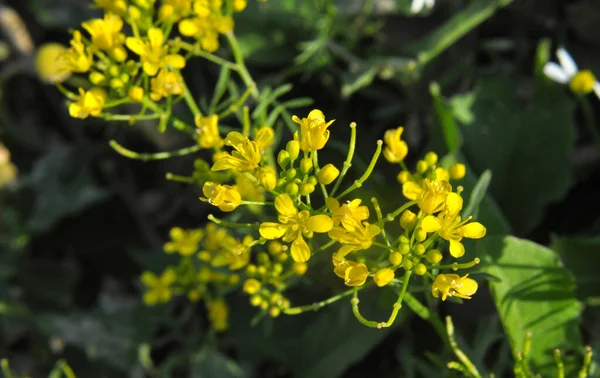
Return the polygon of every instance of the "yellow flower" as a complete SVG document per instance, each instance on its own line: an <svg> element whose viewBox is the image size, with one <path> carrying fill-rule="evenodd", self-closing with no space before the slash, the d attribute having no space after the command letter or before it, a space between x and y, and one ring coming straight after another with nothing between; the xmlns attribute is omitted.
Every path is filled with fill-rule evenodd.
<svg viewBox="0 0 600 378"><path fill-rule="evenodd" d="M192 255L198 251L199 244L203 237L203 233L202 230L198 229L185 230L179 227L175 227L170 230L170 235L171 241L166 243L163 248L166 253L178 252L183 256L188 256Z"/></svg>
<svg viewBox="0 0 600 378"><path fill-rule="evenodd" d="M69 103L69 112L71 117L84 119L91 115L92 116L98 116L102 111L107 96L105 91L99 88L94 88L86 92L83 88L79 88L79 97L78 101Z"/></svg>
<svg viewBox="0 0 600 378"><path fill-rule="evenodd" d="M443 302L448 296L452 297L453 296L464 299L471 299L471 296L475 294L478 288L478 284L475 280L468 278L468 275L461 277L455 274L439 274L434 282L432 286L432 295L436 298L438 298L441 292Z"/></svg>
<svg viewBox="0 0 600 378"><path fill-rule="evenodd" d="M197 116L195 119L195 124L197 127L198 139L199 145L203 148L218 148L222 147L224 142L220 136L218 128L218 123L219 119L218 115L212 115L205 117Z"/></svg>
<svg viewBox="0 0 600 378"><path fill-rule="evenodd" d="M343 258L339 259L334 256L333 260L334 266L334 272L336 275L344 280L345 285L350 286L362 286L366 281L369 275L369 271L367 266L363 263L358 263L350 260L346 260Z"/></svg>
<svg viewBox="0 0 600 378"><path fill-rule="evenodd" d="M456 163L451 166L449 170L449 176L454 180L459 180L465 177L466 173L466 167L465 165L460 163Z"/></svg>
<svg viewBox="0 0 600 378"><path fill-rule="evenodd" d="M132 37L127 37L126 42L126 46L140 57L144 73L150 76L155 76L161 67L170 67L180 69L185 68L185 61L184 57L178 54L168 54L168 46L164 45L165 39L164 34L162 30L158 28L153 27L148 30L148 41L144 41L142 38Z"/></svg>
<svg viewBox="0 0 600 378"><path fill-rule="evenodd" d="M171 288L176 279L176 271L172 268L167 268L161 275L160 277L151 272L147 271L142 274L141 279L142 282L148 289L144 295L143 300L146 305L151 306L161 303L167 303L171 298L173 293Z"/></svg>
<svg viewBox="0 0 600 378"><path fill-rule="evenodd" d="M328 236L332 239L344 245L335 253L336 258L342 259L349 253L355 251L367 249L371 247L373 240L381 231L379 227L375 225L364 222L349 230L339 226L335 227L329 231Z"/></svg>
<svg viewBox="0 0 600 378"><path fill-rule="evenodd" d="M286 194L281 194L275 198L275 207L279 214L278 219L280 223L270 222L265 222L260 225L259 232L262 237L269 240L273 240L281 238L285 242L291 242L291 255L295 262L303 262L308 261L311 255L311 250L303 237L312 238L314 232L319 233L325 233L331 230L333 226L333 220L328 216L323 214L311 216L308 210L303 210L299 212L291 198Z"/></svg>
<svg viewBox="0 0 600 378"><path fill-rule="evenodd" d="M66 66L70 71L81 73L87 72L91 67L93 63L93 58L91 50L85 46L82 40L82 34L78 31L74 31L73 36L70 42L70 48L62 55L62 59L64 59Z"/></svg>
<svg viewBox="0 0 600 378"><path fill-rule="evenodd" d="M322 149L328 141L330 134L328 127L335 121L333 120L326 122L324 114L320 110L314 109L309 114L307 118L300 119L296 115L291 118L296 123L300 125L300 147L303 152L308 152Z"/></svg>
<svg viewBox="0 0 600 378"><path fill-rule="evenodd" d="M413 181L408 181L403 184L402 192L405 197L410 200L418 200L418 205L421 210L427 214L431 214L442 210L447 196L452 190L451 186L448 182L435 180L424 179L421 186Z"/></svg>
<svg viewBox="0 0 600 378"><path fill-rule="evenodd" d="M380 287L386 286L388 284L394 279L395 275L395 273L393 269L387 268L382 268L376 272L373 278L374 281L377 286Z"/></svg>
<svg viewBox="0 0 600 378"><path fill-rule="evenodd" d="M384 139L386 146L383 152L384 157L391 163L398 163L404 160L408 152L408 146L406 142L401 139L403 131L403 126L393 130L387 130L384 135Z"/></svg>
<svg viewBox="0 0 600 378"><path fill-rule="evenodd" d="M204 195L208 198L208 202L213 205L218 207L222 212L230 212L236 209L240 205L242 200L239 192L234 188L228 185L218 184L209 181L204 183L202 190Z"/></svg>
<svg viewBox="0 0 600 378"><path fill-rule="evenodd" d="M248 201L264 202L265 198L264 189L256 184L244 175L238 174L235 178L235 187L243 198Z"/></svg>
<svg viewBox="0 0 600 378"><path fill-rule="evenodd" d="M108 13L112 13L120 15L126 14L127 10L127 0L95 0L96 6L104 10Z"/></svg>
<svg viewBox="0 0 600 378"><path fill-rule="evenodd" d="M225 144L234 148L231 154L227 153L221 154L215 162L211 170L218 171L229 169L234 169L241 173L254 171L259 165L262 159L262 154L268 145L272 142L273 136L269 128L264 128L259 130L256 136L256 140L252 141L242 134L238 132L232 132L228 133L225 139Z"/></svg>
<svg viewBox="0 0 600 378"><path fill-rule="evenodd" d="M43 81L51 83L61 83L68 79L72 74L67 63L63 58L64 54L68 51L66 47L58 43L45 43L38 49L35 62L38 75Z"/></svg>
<svg viewBox="0 0 600 378"><path fill-rule="evenodd" d="M479 222L466 223L472 218L470 216L462 222L459 213L463 205L463 199L456 193L449 193L446 198L444 211L436 217L429 215L424 218L421 224L422 229L427 232L434 232L438 231L440 236L450 243L450 253L453 257L458 258L462 257L465 252L463 244L461 242L462 238L478 239L484 237L486 233L486 228Z"/></svg>
<svg viewBox="0 0 600 378"><path fill-rule="evenodd" d="M168 71L167 69L161 69L156 77L154 77L150 80L151 88L150 98L154 101L158 101L165 97L172 95L180 95L183 91L183 81L180 73Z"/></svg>
<svg viewBox="0 0 600 378"><path fill-rule="evenodd" d="M202 48L208 52L214 52L219 48L218 33L224 34L233 30L234 24L232 17L222 15L222 2L219 0L196 0L194 3L194 12L196 16L191 18L186 19L179 21L179 30L182 35L195 38L199 41Z"/></svg>
<svg viewBox="0 0 600 378"><path fill-rule="evenodd" d="M340 206L339 201L332 197L330 197L325 200L327 205L332 212L332 217L335 226L342 225L346 230L351 231L362 226L361 222L367 220L369 217L369 211L367 206L361 206L361 199L355 199L347 202Z"/></svg>
<svg viewBox="0 0 600 378"><path fill-rule="evenodd" d="M233 7L234 11L239 12L243 11L246 8L247 4L247 0L233 0Z"/></svg>
<svg viewBox="0 0 600 378"><path fill-rule="evenodd" d="M108 52L119 62L123 61L127 58L127 54L122 45L125 40L125 35L121 31L123 27L123 20L118 15L109 13L104 16L104 19L93 19L83 23L82 27L90 34L92 45L97 48Z"/></svg>
<svg viewBox="0 0 600 378"><path fill-rule="evenodd" d="M1 188L9 184L13 181L17 174L17 169L15 165L11 162L11 158L10 151L0 142L0 188Z"/></svg>
<svg viewBox="0 0 600 378"><path fill-rule="evenodd" d="M201 260L208 262L215 267L222 267L226 266L231 270L237 270L242 268L247 265L250 259L251 247L253 240L251 236L247 235L241 243L235 238L229 234L227 229L219 228L213 223L206 226L205 230L204 249L197 255Z"/></svg>
<svg viewBox="0 0 600 378"><path fill-rule="evenodd" d="M253 278L249 278L244 282L243 287L243 291L248 294L252 295L256 293L260 290L261 286L261 284L259 280Z"/></svg>
<svg viewBox="0 0 600 378"><path fill-rule="evenodd" d="M160 8L158 13L160 21L164 21L172 17L173 17L172 21L178 21L182 17L189 15L192 9L192 1L188 0L163 0Z"/></svg>
<svg viewBox="0 0 600 378"><path fill-rule="evenodd" d="M225 301L221 298L217 298L208 302L207 301L208 317L213 327L217 331L223 331L227 330L228 326L229 309Z"/></svg>
<svg viewBox="0 0 600 378"><path fill-rule="evenodd" d="M576 73L570 81L569 86L572 92L578 94L588 94L592 92L597 84L596 78L593 73L589 70L581 70Z"/></svg>

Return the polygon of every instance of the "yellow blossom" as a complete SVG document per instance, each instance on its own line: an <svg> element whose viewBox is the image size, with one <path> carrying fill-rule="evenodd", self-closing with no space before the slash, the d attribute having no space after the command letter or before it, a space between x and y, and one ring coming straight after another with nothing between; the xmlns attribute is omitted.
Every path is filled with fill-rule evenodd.
<svg viewBox="0 0 600 378"><path fill-rule="evenodd" d="M164 248L165 253L170 253L177 252L183 256L188 256L192 255L198 251L199 244L203 237L203 233L202 230L198 229L185 230L179 227L175 227L170 230L170 235L171 241L165 243Z"/></svg>
<svg viewBox="0 0 600 378"><path fill-rule="evenodd" d="M188 0L163 0L160 8L159 9L158 16L161 21L165 21L170 18L172 18L172 22L177 21L182 17L188 16L192 9L192 1Z"/></svg>
<svg viewBox="0 0 600 378"><path fill-rule="evenodd" d="M208 302L207 301L208 317L213 327L217 331L223 331L227 330L228 326L229 309L225 301L221 298L217 298Z"/></svg>
<svg viewBox="0 0 600 378"><path fill-rule="evenodd" d="M93 58L91 50L85 46L82 40L81 32L74 30L73 37L70 42L70 47L67 51L63 53L62 58L65 62L66 67L73 72L83 73L89 71L93 63Z"/></svg>
<svg viewBox="0 0 600 378"><path fill-rule="evenodd" d="M383 152L384 157L391 163L398 163L404 160L408 152L408 146L406 142L401 139L403 131L403 127L399 127L399 128L391 130L387 130L384 135L384 139L386 146Z"/></svg>
<svg viewBox="0 0 600 378"><path fill-rule="evenodd" d="M143 100L144 93L144 89L142 87L136 86L132 86L134 87L131 87L128 93L129 97L132 101L139 102Z"/></svg>
<svg viewBox="0 0 600 378"><path fill-rule="evenodd" d="M209 224L205 229L205 240L204 245L205 249L199 253L199 258L210 263L213 267L222 267L226 266L231 270L238 270L246 266L250 259L251 247L253 240L249 234L240 242L228 233L227 229L217 227L213 224Z"/></svg>
<svg viewBox="0 0 600 378"><path fill-rule="evenodd" d="M222 211L226 212L230 212L236 209L240 205L242 200L239 192L233 187L228 185L218 184L209 181L204 183L202 190L204 195L208 198L208 202L217 207Z"/></svg>
<svg viewBox="0 0 600 378"><path fill-rule="evenodd" d="M460 163L456 163L451 166L449 170L449 176L454 180L459 180L465 177L466 173L466 167L465 165Z"/></svg>
<svg viewBox="0 0 600 378"><path fill-rule="evenodd" d="M373 278L374 281L377 286L380 287L386 286L388 284L394 279L395 275L394 270L389 268L382 268L376 272Z"/></svg>
<svg viewBox="0 0 600 378"><path fill-rule="evenodd" d="M251 172L258 167L262 159L262 153L265 149L272 141L273 136L269 128L263 128L258 131L254 142L250 140L245 136L238 132L232 132L228 133L225 139L225 144L235 149L230 153L224 153L219 156L212 167L212 171L219 171L229 169L234 169L241 173L247 172Z"/></svg>
<svg viewBox="0 0 600 378"><path fill-rule="evenodd" d="M435 180L424 179L421 186L413 181L409 181L403 184L402 192L405 197L410 200L418 200L418 205L421 210L427 214L431 214L442 210L447 194L452 191L452 187L448 182Z"/></svg>
<svg viewBox="0 0 600 378"><path fill-rule="evenodd" d="M258 186L251 180L244 175L240 174L235 177L235 187L243 198L248 201L265 202L265 197L264 190L262 187Z"/></svg>
<svg viewBox="0 0 600 378"><path fill-rule="evenodd" d="M569 83L569 86L572 92L578 94L588 94L592 92L597 82L595 77L593 73L589 70L580 70L573 76Z"/></svg>
<svg viewBox="0 0 600 378"><path fill-rule="evenodd" d="M92 116L98 116L102 111L107 96L105 91L99 88L94 88L86 92L83 88L79 88L79 96L78 101L69 103L69 112L71 117L84 119L91 115Z"/></svg>
<svg viewBox="0 0 600 378"><path fill-rule="evenodd" d="M364 284L369 275L369 271L367 266L363 263L356 263L351 261L347 261L348 266L344 269L344 273L343 277L345 285L353 287L365 285Z"/></svg>
<svg viewBox="0 0 600 378"><path fill-rule="evenodd" d="M261 284L258 280L253 278L249 278L244 282L243 287L243 291L247 293L248 294L252 295L256 293L260 290L261 286Z"/></svg>
<svg viewBox="0 0 600 378"><path fill-rule="evenodd" d="M446 240L450 243L450 253L453 257L458 258L462 257L465 252L464 247L461 242L462 238L478 239L484 237L486 233L486 228L479 222L466 223L472 218L470 216L462 222L459 213L463 205L463 199L456 193L449 193L446 198L444 211L440 213L437 217L429 215L424 218L421 224L422 229L427 232L439 232L440 237Z"/></svg>
<svg viewBox="0 0 600 378"><path fill-rule="evenodd" d="M180 95L183 91L183 80L180 74L176 72L172 72L165 69L161 69L156 77L154 77L150 80L151 88L150 98L154 101L158 101L164 97L171 95Z"/></svg>
<svg viewBox="0 0 600 378"><path fill-rule="evenodd" d="M356 199L345 202L342 206L334 197L330 197L325 200L327 205L332 212L332 217L335 226L342 225L346 230L351 231L357 228L361 227L361 222L367 220L369 217L369 211L367 206L361 205L361 199Z"/></svg>
<svg viewBox="0 0 600 378"><path fill-rule="evenodd" d="M198 116L195 117L195 124L197 128L198 137L198 141L199 145L203 148L219 148L223 146L223 141L219 133L218 126L219 119L218 115L211 115L206 117Z"/></svg>
<svg viewBox="0 0 600 378"><path fill-rule="evenodd" d="M148 31L148 40L136 37L127 37L126 42L126 46L140 57L144 73L150 76L155 76L161 67L170 67L180 69L185 68L185 61L184 57L178 54L168 54L168 46L164 44L165 38L163 31L159 28L152 27Z"/></svg>
<svg viewBox="0 0 600 378"><path fill-rule="evenodd" d="M142 274L141 279L142 282L148 289L144 295L143 300L146 305L151 306L161 303L167 303L171 298L173 293L171 287L176 279L176 271L172 268L168 268L159 276L158 276L151 272L147 271Z"/></svg>
<svg viewBox="0 0 600 378"><path fill-rule="evenodd" d="M115 14L122 15L126 14L127 10L127 0L95 0L96 6L104 10L109 13L113 13Z"/></svg>
<svg viewBox="0 0 600 378"><path fill-rule="evenodd" d="M122 62L127 58L127 54L122 45L125 40L125 35L121 31L123 27L123 21L119 15L107 13L103 19L94 19L84 22L81 26L90 34L92 45L97 48L109 52L117 61Z"/></svg>
<svg viewBox="0 0 600 378"><path fill-rule="evenodd" d="M329 231L328 236L332 239L344 245L335 254L336 258L341 259L349 253L355 251L367 249L371 247L373 240L381 231L379 227L375 225L364 222L352 228L351 231L339 226L335 227Z"/></svg>
<svg viewBox="0 0 600 378"><path fill-rule="evenodd" d="M313 109L306 118L301 119L296 116L292 116L292 120L296 123L300 125L300 147L303 152L308 152L322 149L328 141L330 134L328 127L335 121L333 120L326 122L323 112L317 109Z"/></svg>
<svg viewBox="0 0 600 378"><path fill-rule="evenodd" d="M475 294L478 288L477 282L466 275L463 278L455 274L439 274L434 282L432 286L432 295L436 298L438 298L441 292L443 302L448 296L452 297L453 296L464 299L471 299L471 296Z"/></svg>
<svg viewBox="0 0 600 378"><path fill-rule="evenodd" d="M68 79L72 73L69 68L69 66L63 57L66 52L68 51L66 47L58 43L45 43L37 51L35 63L38 75L43 81L51 83L61 83Z"/></svg>
<svg viewBox="0 0 600 378"><path fill-rule="evenodd" d="M275 207L279 214L278 219L280 223L270 222L265 222L260 225L259 232L262 237L269 240L273 240L281 238L285 242L291 242L291 255L295 262L303 262L308 261L311 255L311 250L303 237L312 238L314 232L319 233L325 233L331 230L333 226L333 221L329 216L322 214L311 216L308 210L303 210L299 212L291 198L286 194L281 194L275 198Z"/></svg>

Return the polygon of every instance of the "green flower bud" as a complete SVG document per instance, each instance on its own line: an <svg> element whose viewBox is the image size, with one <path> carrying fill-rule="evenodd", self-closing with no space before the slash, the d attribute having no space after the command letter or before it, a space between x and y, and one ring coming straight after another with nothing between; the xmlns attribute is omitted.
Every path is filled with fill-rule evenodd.
<svg viewBox="0 0 600 378"><path fill-rule="evenodd" d="M282 169L285 169L290 162L290 158L289 153L285 150L281 150L278 155L277 160L278 163Z"/></svg>
<svg viewBox="0 0 600 378"><path fill-rule="evenodd" d="M311 159L307 157L304 158L300 160L300 169L303 174L307 174L311 172L313 168L313 163Z"/></svg>
<svg viewBox="0 0 600 378"><path fill-rule="evenodd" d="M420 263L414 267L414 273L420 276L424 275L427 271L426 267L424 264Z"/></svg>

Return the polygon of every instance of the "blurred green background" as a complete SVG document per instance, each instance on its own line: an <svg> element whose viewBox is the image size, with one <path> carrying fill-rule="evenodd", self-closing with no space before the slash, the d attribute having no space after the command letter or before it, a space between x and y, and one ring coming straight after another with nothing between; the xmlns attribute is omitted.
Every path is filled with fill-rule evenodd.
<svg viewBox="0 0 600 378"><path fill-rule="evenodd" d="M465 184L467 194L486 169L491 171L491 183L476 215L488 228L488 237L467 247L472 257L480 256L485 264L476 275L482 286L475 298L461 305L452 302L435 304L440 314L453 316L459 343L480 370L499 377L512 376L513 354L520 349L526 330L533 331L533 361L537 370L552 376L552 349L566 350L568 364L581 362L582 345L600 346L600 276L596 270L600 261L600 153L595 135L600 107L593 93L583 101L543 75L542 68L558 46L565 46L581 67L600 73L600 3L594 0L439 0L433 9L412 15L409 0L271 0L265 5L250 1L247 10L236 16L236 31L250 71L260 87L294 86L281 99L308 97L333 120L330 160L343 162L350 121L358 124L357 170L361 172L385 130L402 125L410 148L409 167L428 149L466 163L470 169ZM442 353L443 345L429 325L405 309L391 330L368 329L356 322L346 301L304 316L266 319L254 328L249 322L254 314L243 295L232 293L230 331L214 340L206 336L206 315L201 307L182 300L149 309L140 300L139 272L162 269L172 258L160 252L172 226L199 227L211 210L198 200L199 188L165 180L165 173L192 174L193 157L146 163L126 159L109 148L107 141L115 138L133 150L148 152L177 149L186 143L178 133L159 134L151 120L133 125L70 119L63 97L55 87L41 83L35 74L33 52L20 51L4 21L4 59L0 64L0 136L19 171L17 181L0 191L0 357L8 357L15 373L44 377L58 359L65 358L80 377L427 377L460 376L444 367L451 357ZM30 36L36 46L49 41L69 42L68 30L99 14L86 0L14 0L4 2L21 17ZM382 162L365 188L367 198L376 193L384 208L395 206L401 195L394 168ZM300 304L324 298L342 287L327 266L308 275L306 288L290 294ZM185 67L186 80L200 103L208 99L218 77L218 67L199 59ZM392 291L380 290L364 296L365 307L385 313L394 299ZM301 116L313 107L295 110Z"/></svg>

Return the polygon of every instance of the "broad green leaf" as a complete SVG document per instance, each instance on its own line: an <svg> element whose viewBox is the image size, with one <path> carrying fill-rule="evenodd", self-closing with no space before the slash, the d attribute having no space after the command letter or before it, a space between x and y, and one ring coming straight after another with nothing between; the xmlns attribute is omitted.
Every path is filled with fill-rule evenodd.
<svg viewBox="0 0 600 378"><path fill-rule="evenodd" d="M191 358L190 365L190 377L199 378L241 378L246 376L240 366L232 359L214 349L206 348Z"/></svg>
<svg viewBox="0 0 600 378"><path fill-rule="evenodd" d="M490 187L490 192L510 222L517 234L523 234L532 230L539 222L546 207L551 203L561 199L567 192L571 184L571 167L567 156L573 145L573 107L571 99L558 87L538 87L531 99L520 98L518 92L521 87L519 80L501 77L493 77L481 81L475 91L475 101L473 105L474 123L462 127L464 142L462 150L467 160L476 173L480 173L488 169L492 171L494 179Z"/></svg>
<svg viewBox="0 0 600 378"><path fill-rule="evenodd" d="M523 350L523 342L527 332L532 332L532 347L529 358L534 370L544 376L551 376L555 371L553 350L557 348L564 352L576 350L583 345L579 331L579 318L581 307L575 296L573 280L569 273L560 263L555 253L551 250L533 242L509 236L488 236L478 243L479 255L483 257L485 265L482 269L486 272L500 278L501 282L489 282L490 289L512 349L513 354ZM573 361L566 359L567 371L574 368Z"/></svg>
<svg viewBox="0 0 600 378"><path fill-rule="evenodd" d="M441 128L446 144L447 149L449 153L454 153L459 150L461 142L461 137L452 112L447 105L442 97L441 98L440 87L436 82L430 84L430 93L433 99L434 107L436 111Z"/></svg>
<svg viewBox="0 0 600 378"><path fill-rule="evenodd" d="M581 299L585 299L591 297L600 297L600 276L597 269L600 264L600 237L554 237L552 241L552 249L556 251L560 256L563 263L575 278L576 292Z"/></svg>

